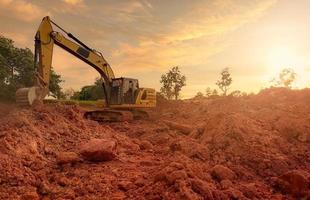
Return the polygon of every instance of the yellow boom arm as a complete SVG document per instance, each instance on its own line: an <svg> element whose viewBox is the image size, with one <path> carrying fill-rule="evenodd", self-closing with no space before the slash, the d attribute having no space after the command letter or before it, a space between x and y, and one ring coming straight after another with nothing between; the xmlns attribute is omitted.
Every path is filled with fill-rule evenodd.
<svg viewBox="0 0 310 200"><path fill-rule="evenodd" d="M49 79L52 62L53 48L54 44L55 44L82 60L97 70L107 83L111 82L114 77L114 74L110 66L100 53L95 51L91 49L81 42L71 34L66 32L62 29L67 35L75 40L81 44L78 44L69 39L65 37L60 33L53 30L52 24L54 24L60 28L58 25L51 21L48 16L43 18L35 37L36 44L35 45L35 53L36 61L38 65L38 77L37 86L47 87L49 83Z"/></svg>
<svg viewBox="0 0 310 200"><path fill-rule="evenodd" d="M115 78L111 67L103 57L101 53L94 50L90 48L83 43L71 34L67 32L55 23L47 16L43 18L35 36L35 63L37 70L35 77L35 87L29 88L23 88L19 89L16 93L16 99L19 104L28 104L32 105L36 101L42 101L49 91L50 72L52 65L53 48L55 44L82 60L94 68L101 76L104 80L104 87L106 102L108 103L112 79ZM70 39L67 38L62 34L53 30L53 25L54 25L63 31Z"/></svg>

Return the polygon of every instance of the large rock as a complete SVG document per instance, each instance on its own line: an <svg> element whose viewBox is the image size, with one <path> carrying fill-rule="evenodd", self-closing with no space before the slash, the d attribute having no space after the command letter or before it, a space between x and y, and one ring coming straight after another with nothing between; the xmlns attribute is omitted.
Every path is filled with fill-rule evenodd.
<svg viewBox="0 0 310 200"><path fill-rule="evenodd" d="M61 165L66 164L72 163L73 164L79 162L80 160L79 155L74 152L60 152L62 153L58 153L57 158L57 164Z"/></svg>
<svg viewBox="0 0 310 200"><path fill-rule="evenodd" d="M212 176L220 181L224 180L228 179L226 180L231 180L235 178L235 173L230 169L222 165L218 165L214 166L211 170L211 174Z"/></svg>
<svg viewBox="0 0 310 200"><path fill-rule="evenodd" d="M181 124L174 122L166 120L163 120L163 121L170 129L174 129L177 130L186 135L190 134L193 129L193 128L187 125L183 124Z"/></svg>
<svg viewBox="0 0 310 200"><path fill-rule="evenodd" d="M285 194L290 194L295 197L302 197L310 194L309 187L310 189L310 175L306 171L300 170L292 170L280 176L276 179L276 186Z"/></svg>
<svg viewBox="0 0 310 200"><path fill-rule="evenodd" d="M112 140L102 139L91 139L90 141L85 144L81 146L80 150L80 154L82 155L85 160L96 162L107 161L109 161L115 158L116 156L116 148L117 144L116 142Z"/></svg>

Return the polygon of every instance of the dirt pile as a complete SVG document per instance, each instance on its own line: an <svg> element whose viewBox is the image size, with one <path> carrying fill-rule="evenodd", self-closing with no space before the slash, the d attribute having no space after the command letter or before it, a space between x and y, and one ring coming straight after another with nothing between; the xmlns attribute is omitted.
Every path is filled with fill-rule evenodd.
<svg viewBox="0 0 310 200"><path fill-rule="evenodd" d="M310 94L310 90L294 91L279 88L266 90L256 95L241 97L215 97L211 99L204 98L181 101L169 101L161 100L158 107L154 112L155 120L100 124L83 118L83 109L75 106L48 105L29 110L15 109L1 119L0 124L0 199L115 199L287 199L304 198L309 195L310 181ZM99 150L99 155L112 155L107 161L93 162L81 154L81 148L93 141L104 141L106 148L102 149L102 145L88 145L94 156Z"/></svg>

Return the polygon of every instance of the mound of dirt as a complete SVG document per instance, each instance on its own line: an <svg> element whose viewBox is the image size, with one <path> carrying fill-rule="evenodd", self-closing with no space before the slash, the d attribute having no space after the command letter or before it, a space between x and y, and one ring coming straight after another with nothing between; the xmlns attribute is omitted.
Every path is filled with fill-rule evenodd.
<svg viewBox="0 0 310 200"><path fill-rule="evenodd" d="M83 119L84 110L78 106L52 105L39 106L33 109L14 109L0 120L0 199L161 199L286 199L305 198L310 195L309 176L303 174L310 174L310 90L294 91L282 88L274 88L262 91L258 94L244 97L228 97L204 98L180 101L168 101L161 98L159 107L154 110L155 119L130 122L108 123L99 123ZM88 148L95 152L111 152L111 157L94 162L81 154L81 148L93 141L103 141L108 146L88 145Z"/></svg>

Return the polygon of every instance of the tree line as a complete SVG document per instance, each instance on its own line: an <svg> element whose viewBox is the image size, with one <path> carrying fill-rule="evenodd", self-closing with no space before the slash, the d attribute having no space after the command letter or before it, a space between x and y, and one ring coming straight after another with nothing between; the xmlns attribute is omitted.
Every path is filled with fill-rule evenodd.
<svg viewBox="0 0 310 200"><path fill-rule="evenodd" d="M160 95L168 99L173 99L177 100L179 98L182 87L186 85L186 75L182 74L179 67L177 66L171 68L168 72L162 75L160 82L162 86L160 90ZM195 97L203 97L220 96L218 95L226 96L228 95L233 96L246 96L247 94L246 92L242 92L239 90L235 90L228 94L229 90L231 89L231 85L233 81L229 68L224 68L220 73L220 77L215 83L219 89L220 93L217 89L212 89L209 87L206 88L205 93L198 91ZM290 88L297 77L297 75L292 68L285 68L280 71L278 76L271 80L271 87L283 87Z"/></svg>

